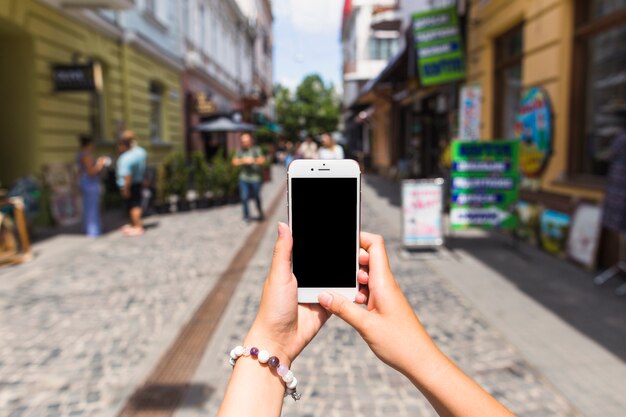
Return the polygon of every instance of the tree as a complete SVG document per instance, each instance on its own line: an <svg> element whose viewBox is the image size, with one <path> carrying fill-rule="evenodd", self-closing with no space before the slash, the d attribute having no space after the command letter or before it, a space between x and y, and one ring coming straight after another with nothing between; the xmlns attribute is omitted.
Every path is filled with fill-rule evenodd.
<svg viewBox="0 0 626 417"><path fill-rule="evenodd" d="M309 134L318 135L324 132L331 132L337 130L340 114L340 104L332 84L325 84L322 78L317 74L310 74L305 77L294 93L284 86L277 85L275 89L277 122L283 127L286 138L293 140L299 138L301 131Z"/></svg>

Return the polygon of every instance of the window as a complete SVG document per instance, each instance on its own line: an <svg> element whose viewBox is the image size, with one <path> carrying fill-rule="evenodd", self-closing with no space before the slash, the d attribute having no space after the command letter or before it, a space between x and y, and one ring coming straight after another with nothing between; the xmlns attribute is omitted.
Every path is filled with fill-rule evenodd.
<svg viewBox="0 0 626 417"><path fill-rule="evenodd" d="M101 63L97 61L93 62L94 79L96 87L95 91L91 94L90 119L91 134L96 141L106 141L107 137L107 125L109 113L108 102L108 96L106 92L108 85L105 81L105 69Z"/></svg>
<svg viewBox="0 0 626 417"><path fill-rule="evenodd" d="M383 60L387 61L394 56L397 51L398 45L398 38L382 38L373 36L369 38L369 60Z"/></svg>
<svg viewBox="0 0 626 417"><path fill-rule="evenodd" d="M608 173L610 148L614 139L626 129L626 0L577 0L576 6L572 97L570 161L569 172L574 176L592 179L601 179Z"/></svg>
<svg viewBox="0 0 626 417"><path fill-rule="evenodd" d="M496 138L513 138L516 119L518 113L522 90L522 68L523 46L523 25L518 25L495 40L495 55L494 124L494 134Z"/></svg>
<svg viewBox="0 0 626 417"><path fill-rule="evenodd" d="M145 11L153 15L156 15L157 5L157 0L145 0Z"/></svg>
<svg viewBox="0 0 626 417"><path fill-rule="evenodd" d="M189 0L183 0L182 11L182 18L183 32L187 40L191 38L190 10L189 5Z"/></svg>
<svg viewBox="0 0 626 417"><path fill-rule="evenodd" d="M149 100L150 104L149 111L149 136L152 142L163 142L163 135L163 86L157 82L151 81L149 87Z"/></svg>

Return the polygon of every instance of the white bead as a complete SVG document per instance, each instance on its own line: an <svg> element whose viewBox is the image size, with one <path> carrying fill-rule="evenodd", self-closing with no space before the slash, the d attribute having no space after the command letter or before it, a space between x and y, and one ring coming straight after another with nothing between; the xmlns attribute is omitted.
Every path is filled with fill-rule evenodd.
<svg viewBox="0 0 626 417"><path fill-rule="evenodd" d="M241 354L242 355L244 351L244 347L242 346L237 346L233 349L238 358Z"/></svg>
<svg viewBox="0 0 626 417"><path fill-rule="evenodd" d="M231 358L236 360L239 357L235 351L235 349L232 349L230 352L230 356Z"/></svg>
<svg viewBox="0 0 626 417"><path fill-rule="evenodd" d="M294 379L294 375L292 371L290 370L282 377L283 381L288 384Z"/></svg>
<svg viewBox="0 0 626 417"><path fill-rule="evenodd" d="M297 379L294 376L292 380L292 381L288 383L287 384L287 388L290 389L295 389L298 383Z"/></svg>
<svg viewBox="0 0 626 417"><path fill-rule="evenodd" d="M265 350L261 350L258 354L258 361L261 363L267 363L270 357L270 353Z"/></svg>

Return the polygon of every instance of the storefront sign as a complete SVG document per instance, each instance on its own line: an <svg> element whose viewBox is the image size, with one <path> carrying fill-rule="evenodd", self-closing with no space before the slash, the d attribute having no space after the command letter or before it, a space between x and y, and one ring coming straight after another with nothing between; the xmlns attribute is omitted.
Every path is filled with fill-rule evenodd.
<svg viewBox="0 0 626 417"><path fill-rule="evenodd" d="M443 244L443 230L442 226L443 200L443 178L428 180L403 180L402 186L403 230L403 243L405 247L437 246Z"/></svg>
<svg viewBox="0 0 626 417"><path fill-rule="evenodd" d="M54 88L54 90L58 92L65 91L96 91L96 85L95 68L93 64L86 64L84 65L54 65L52 69Z"/></svg>
<svg viewBox="0 0 626 417"><path fill-rule="evenodd" d="M480 86L466 86L461 89L460 98L459 125L459 140L478 140L480 137L481 108L482 95Z"/></svg>
<svg viewBox="0 0 626 417"><path fill-rule="evenodd" d="M418 68L422 85L427 86L441 84L465 78L465 67L462 49L462 45L456 8L455 6L446 8L417 13L413 15L413 31L416 48Z"/></svg>
<svg viewBox="0 0 626 417"><path fill-rule="evenodd" d="M452 202L450 216L451 224L453 229L462 229L470 227L513 229L517 226L517 218L514 214L519 192L519 141L502 141L478 142L456 141L452 143Z"/></svg>
<svg viewBox="0 0 626 417"><path fill-rule="evenodd" d="M520 140L520 168L523 176L529 178L535 178L540 176L546 165L549 157L552 151L553 131L552 112L548 94L544 89L537 87L531 87L523 96L515 127L515 137Z"/></svg>

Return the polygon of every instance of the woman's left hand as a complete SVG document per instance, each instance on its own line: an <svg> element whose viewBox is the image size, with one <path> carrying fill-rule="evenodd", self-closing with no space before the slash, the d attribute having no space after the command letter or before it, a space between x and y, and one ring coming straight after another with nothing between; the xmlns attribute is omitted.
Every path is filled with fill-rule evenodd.
<svg viewBox="0 0 626 417"><path fill-rule="evenodd" d="M289 226L283 223L278 223L278 236L274 249L271 269L264 285L263 292L257 316L244 342L247 347L255 347L266 350L271 354L277 356L281 362L290 365L299 354L314 337L331 314L318 304L298 304L297 297L297 281L292 272L291 261L293 242Z"/></svg>

